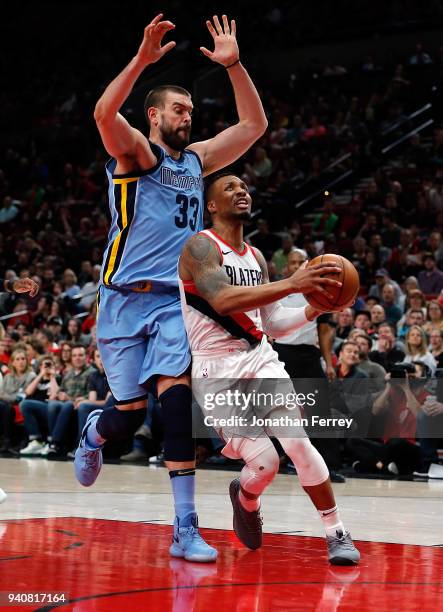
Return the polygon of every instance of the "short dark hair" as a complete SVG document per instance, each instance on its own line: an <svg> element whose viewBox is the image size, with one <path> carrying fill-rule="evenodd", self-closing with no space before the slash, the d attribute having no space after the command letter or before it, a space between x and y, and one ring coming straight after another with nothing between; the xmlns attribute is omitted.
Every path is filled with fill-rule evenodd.
<svg viewBox="0 0 443 612"><path fill-rule="evenodd" d="M173 85L161 85L150 90L145 98L144 105L144 111L145 117L149 126L150 126L150 122L148 116L148 108L153 107L164 108L164 101L166 93L170 91L186 96L191 97L190 92L183 88L179 86Z"/></svg>
<svg viewBox="0 0 443 612"><path fill-rule="evenodd" d="M86 353L86 348L83 344L79 343L74 343L71 348L72 352L74 349L83 349Z"/></svg>
<svg viewBox="0 0 443 612"><path fill-rule="evenodd" d="M378 329L379 331L381 327L389 327L395 338L396 334L396 327L387 321L383 321L378 325Z"/></svg>
<svg viewBox="0 0 443 612"><path fill-rule="evenodd" d="M369 349L372 345L372 338L367 334L359 334L358 338L363 338L367 341Z"/></svg>
<svg viewBox="0 0 443 612"><path fill-rule="evenodd" d="M216 172L204 178L204 187L205 199L206 205L209 200L209 196L211 189L216 182L222 178L229 176L237 176L236 172L230 171L227 169L222 170L224 171Z"/></svg>
<svg viewBox="0 0 443 612"><path fill-rule="evenodd" d="M356 341L352 340L345 340L340 346L340 352L347 346L349 345L357 347L358 350L358 345Z"/></svg>

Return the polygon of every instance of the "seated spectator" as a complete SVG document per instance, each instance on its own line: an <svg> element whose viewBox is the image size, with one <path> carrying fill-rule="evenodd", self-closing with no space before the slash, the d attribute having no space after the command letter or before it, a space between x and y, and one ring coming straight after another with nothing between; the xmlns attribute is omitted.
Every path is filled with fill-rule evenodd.
<svg viewBox="0 0 443 612"><path fill-rule="evenodd" d="M365 301L366 309L370 312L373 306L375 305L379 305L381 301L378 297L374 296L368 296L370 295L366 296Z"/></svg>
<svg viewBox="0 0 443 612"><path fill-rule="evenodd" d="M97 304L95 300L89 307L89 313L87 317L85 317L81 326L82 332L83 334L87 335L91 333L92 328L96 326Z"/></svg>
<svg viewBox="0 0 443 612"><path fill-rule="evenodd" d="M409 289L406 295L405 302L405 313L409 308L416 309L421 309L426 317L426 311L427 303L425 295L419 289L415 288L416 289Z"/></svg>
<svg viewBox="0 0 443 612"><path fill-rule="evenodd" d="M47 329L49 329L53 335L55 343L60 342L63 325L63 320L57 316L49 317L47 321Z"/></svg>
<svg viewBox="0 0 443 612"><path fill-rule="evenodd" d="M371 390L380 391L384 388L385 384L386 370L379 364L370 360L369 355L372 345L372 341L369 335L360 333L355 337L355 341L359 349L359 358L358 369L362 371L371 379L376 383L371 386Z"/></svg>
<svg viewBox="0 0 443 612"><path fill-rule="evenodd" d="M376 421L381 426L382 439L347 439L346 448L353 460L353 469L360 473L387 473L404 475L413 473L417 468L420 462L420 452L415 443L415 436L423 402L429 394L425 389L426 379L423 370L427 367L422 364L414 364L413 371L409 373L403 369L403 378L393 378L388 381L383 392L374 400L372 410L374 417L373 428Z"/></svg>
<svg viewBox="0 0 443 612"><path fill-rule="evenodd" d="M384 283L382 290L382 305L385 312L386 320L395 326L402 316L402 312L400 308L396 304L395 290L393 285L390 283Z"/></svg>
<svg viewBox="0 0 443 612"><path fill-rule="evenodd" d="M49 352L54 353L58 353L60 349L58 344L55 342L53 333L47 328L43 328L34 333L34 338L41 344L44 354Z"/></svg>
<svg viewBox="0 0 443 612"><path fill-rule="evenodd" d="M436 360L429 351L427 347L427 342L425 333L421 327L417 325L412 325L406 335L406 355L402 363L424 363L431 370L431 374L434 376L437 365Z"/></svg>
<svg viewBox="0 0 443 612"><path fill-rule="evenodd" d="M87 347L90 341L90 336L82 333L81 324L79 319L75 318L70 318L68 321L66 330L65 335L65 340L72 343L81 344Z"/></svg>
<svg viewBox="0 0 443 612"><path fill-rule="evenodd" d="M346 339L353 326L353 320L354 316L353 312L351 308L346 308L337 314L337 323L335 331L336 338Z"/></svg>
<svg viewBox="0 0 443 612"><path fill-rule="evenodd" d="M33 369L36 373L39 369L39 359L44 353L42 345L38 341L34 339L30 339L24 343L25 348L27 356L28 362Z"/></svg>
<svg viewBox="0 0 443 612"><path fill-rule="evenodd" d="M373 362L377 363L383 367L388 372L390 372L395 363L401 362L405 357L405 352L401 347L396 344L395 330L389 323L384 323L379 326L378 333L378 337L376 341L374 349L369 352L369 359Z"/></svg>
<svg viewBox="0 0 443 612"><path fill-rule="evenodd" d="M409 65L419 65L432 64L433 62L432 58L428 53L424 51L421 43L416 43L415 52L410 56L409 61Z"/></svg>
<svg viewBox="0 0 443 612"><path fill-rule="evenodd" d="M54 425L50 433L52 439L46 456L50 459L65 456L65 450L63 446L70 422L71 418L74 413L74 408L75 404L87 399L88 395L88 380L90 375L93 370L86 364L86 351L83 345L77 344L72 347L72 368L63 376L60 387L55 399L50 401L47 409L56 413L54 420Z"/></svg>
<svg viewBox="0 0 443 612"><path fill-rule="evenodd" d="M294 249L293 239L290 234L287 233L282 236L282 247L275 252L272 258L272 262L275 264L278 276L280 277L282 276L287 265L287 260L288 254Z"/></svg>
<svg viewBox="0 0 443 612"><path fill-rule="evenodd" d="M371 328L371 313L367 310L361 310L355 312L355 316L354 325L355 328L363 330L368 333Z"/></svg>
<svg viewBox="0 0 443 612"><path fill-rule="evenodd" d="M339 217L333 212L334 206L332 197L326 191L322 213L317 214L314 220L312 228L312 235L318 237L324 237L334 232L335 229L339 221Z"/></svg>
<svg viewBox="0 0 443 612"><path fill-rule="evenodd" d="M80 288L77 282L77 277L75 273L72 269L68 268L63 272L63 293L70 298L72 298L80 293Z"/></svg>
<svg viewBox="0 0 443 612"><path fill-rule="evenodd" d="M10 361L11 355L12 347L14 343L10 335L5 333L4 333L0 340L0 365L2 373L5 374L8 372L8 365Z"/></svg>
<svg viewBox="0 0 443 612"><path fill-rule="evenodd" d="M358 368L359 360L359 348L357 342L347 340L340 346L339 361L336 369L336 379L331 382L329 387L331 411L333 415L351 415L354 419L354 426L353 433L359 435L363 436L367 433L371 414L370 407L370 397L368 381L368 375Z"/></svg>
<svg viewBox="0 0 443 612"><path fill-rule="evenodd" d="M443 478L443 466L439 465L438 449L442 447L443 441L443 403L437 400L437 396L429 394L426 398L422 405L422 409L417 419L417 435L419 443L420 453L420 464L414 472L414 476L427 477L431 474L435 477ZM437 395L439 395L439 390L437 386Z"/></svg>
<svg viewBox="0 0 443 612"><path fill-rule="evenodd" d="M37 307L32 314L33 319L32 324L34 328L40 328L44 326L46 322L50 315L50 309L53 299L50 294L44 294L39 297L37 303Z"/></svg>
<svg viewBox="0 0 443 612"><path fill-rule="evenodd" d="M369 248L373 250L375 254L376 258L380 265L385 266L391 255L391 249L383 245L380 233L376 233L371 236L369 243ZM379 269L382 270L386 273L386 269L384 267Z"/></svg>
<svg viewBox="0 0 443 612"><path fill-rule="evenodd" d="M418 273L418 280L420 288L425 295L438 295L443 289L443 271L438 270L435 256L431 253L426 253L423 259L423 264L425 269Z"/></svg>
<svg viewBox="0 0 443 612"><path fill-rule="evenodd" d="M25 349L17 349L12 352L9 364L10 373L6 374L3 381L3 386L0 392L0 453L10 452L12 450L13 436L13 430L16 417L16 406L25 396L25 390L29 384L36 376L28 362Z"/></svg>
<svg viewBox="0 0 443 612"><path fill-rule="evenodd" d="M400 239L401 229L395 222L393 213L387 212L382 215L382 221L384 228L381 232L381 236L383 245L391 249L398 246Z"/></svg>
<svg viewBox="0 0 443 612"><path fill-rule="evenodd" d="M359 269L363 267L365 263L367 254L367 249L366 240L361 236L356 236L353 241L354 252L351 259L352 263Z"/></svg>
<svg viewBox="0 0 443 612"><path fill-rule="evenodd" d="M433 329L443 330L443 307L437 300L431 300L427 305L427 317L426 321L423 326L424 331L429 335Z"/></svg>
<svg viewBox="0 0 443 612"><path fill-rule="evenodd" d="M90 373L87 383L87 399L81 398L77 398L74 402L74 408L77 412L78 424L78 436L79 438L86 422L87 418L92 411L98 408L113 407L114 400L110 391L108 383L98 349L94 350L94 360L93 365L95 366Z"/></svg>
<svg viewBox="0 0 443 612"><path fill-rule="evenodd" d="M58 370L59 374L63 377L72 367L72 360L71 362L72 354L72 344L68 341L62 341L60 347L60 351L58 355Z"/></svg>
<svg viewBox="0 0 443 612"><path fill-rule="evenodd" d="M430 340L429 348L432 355L436 361L438 368L443 368L443 330L438 328L433 328L429 335L429 342Z"/></svg>
<svg viewBox="0 0 443 612"><path fill-rule="evenodd" d="M254 150L254 160L252 164L246 163L245 166L245 170L252 184L256 186L261 184L272 174L272 162L268 156L265 148L258 146Z"/></svg>
<svg viewBox="0 0 443 612"><path fill-rule="evenodd" d="M370 311L371 317L371 329L377 330L381 323L384 323L386 320L386 316L384 308L380 304L376 304L372 306Z"/></svg>
<svg viewBox="0 0 443 612"><path fill-rule="evenodd" d="M21 455L43 455L48 451L51 440L49 433L53 428L55 413L48 411L49 401L55 399L59 388L58 379L56 372L54 355L48 354L39 359L39 373L30 383L25 390L26 397L20 402L20 409L23 415L25 426L28 436L28 445L19 451Z"/></svg>
<svg viewBox="0 0 443 612"><path fill-rule="evenodd" d="M365 258L364 262L360 263L358 268L360 279L361 286L368 289L374 284L375 280L375 275L379 267L378 261L375 254L374 250L368 248Z"/></svg>
<svg viewBox="0 0 443 612"><path fill-rule="evenodd" d="M414 290L420 291L417 278L414 276L408 276L405 280L402 286L403 288L403 294L400 299L398 304L403 312L407 310L409 306L406 306L406 302L408 294Z"/></svg>
<svg viewBox="0 0 443 612"><path fill-rule="evenodd" d="M422 309L418 309L410 308L405 314L404 324L400 327L397 326L398 330L398 336L400 339L404 339L412 325L416 325L422 327L425 321L425 317ZM401 321L397 324L400 325Z"/></svg>
<svg viewBox="0 0 443 612"><path fill-rule="evenodd" d="M100 277L101 269L100 265L96 264L92 269L92 279L84 284L81 289L82 296L80 303L81 307L85 310L89 310L91 304L95 302L96 300Z"/></svg>
<svg viewBox="0 0 443 612"><path fill-rule="evenodd" d="M401 378L392 379L388 382L385 389L373 403L373 414L383 421L383 439L385 443L393 439L401 439L409 442L411 446L402 448L403 461L407 463L409 472L414 471L419 459L416 451L415 440L417 429L417 419L422 409L423 404L429 394L425 387L427 381L422 364L414 364L415 372L405 371Z"/></svg>
<svg viewBox="0 0 443 612"><path fill-rule="evenodd" d="M394 287L395 295L395 304L397 304L402 294L401 288L399 287L398 283L389 277L388 271L384 268L381 268L376 271L375 278L375 284L370 287L369 292L369 296L374 296L381 300L383 299L382 295L382 291L383 287L386 283L390 283Z"/></svg>

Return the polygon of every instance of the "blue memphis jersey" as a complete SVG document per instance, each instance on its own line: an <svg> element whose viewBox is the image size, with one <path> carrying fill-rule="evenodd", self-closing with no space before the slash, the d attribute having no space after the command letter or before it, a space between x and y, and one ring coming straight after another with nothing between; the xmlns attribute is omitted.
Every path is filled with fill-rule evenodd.
<svg viewBox="0 0 443 612"><path fill-rule="evenodd" d="M111 214L111 224L102 269L102 281L104 285L122 286L139 281L154 281L178 287L177 262L183 246L190 237L203 229L203 182L201 161L196 154L188 150L183 151L178 161L170 157L162 147L149 143L157 158L157 164L148 171L121 175L114 174L117 161L113 158L106 163L106 171L109 183L108 195Z"/></svg>

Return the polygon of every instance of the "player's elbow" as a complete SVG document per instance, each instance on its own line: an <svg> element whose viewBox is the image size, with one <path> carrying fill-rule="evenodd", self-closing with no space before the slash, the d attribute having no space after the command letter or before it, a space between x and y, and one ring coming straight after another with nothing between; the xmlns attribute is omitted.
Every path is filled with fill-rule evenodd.
<svg viewBox="0 0 443 612"><path fill-rule="evenodd" d="M100 100L99 100L96 105L94 111L94 119L97 125L103 125L106 121L108 118L108 114L104 105L102 101Z"/></svg>
<svg viewBox="0 0 443 612"><path fill-rule="evenodd" d="M265 116L261 120L252 122L248 127L250 135L251 141L255 142L262 137L266 130L268 126L268 122Z"/></svg>
<svg viewBox="0 0 443 612"><path fill-rule="evenodd" d="M233 308L229 301L225 299L220 297L215 299L211 301L211 305L218 315L223 316L228 316L233 312Z"/></svg>
<svg viewBox="0 0 443 612"><path fill-rule="evenodd" d="M216 311L218 315L223 316L228 316L230 313L230 309L224 305L220 303L217 303L213 305L214 310Z"/></svg>

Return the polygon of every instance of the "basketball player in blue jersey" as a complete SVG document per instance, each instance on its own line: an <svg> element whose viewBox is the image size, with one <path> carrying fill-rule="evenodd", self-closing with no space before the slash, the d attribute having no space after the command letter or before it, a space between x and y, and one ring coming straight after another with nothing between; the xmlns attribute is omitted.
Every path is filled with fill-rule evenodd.
<svg viewBox="0 0 443 612"><path fill-rule="evenodd" d="M193 105L190 93L177 86L160 86L148 93L145 103L145 112L149 127L149 138L131 126L119 111L141 73L175 46L175 42L162 43L165 34L175 27L170 21L162 21L161 13L145 28L143 40L137 54L106 89L96 106L94 115L104 146L112 158L106 165L112 219L108 246L104 255L97 321L97 334L99 350L116 404L112 409L92 412L83 431L75 459L75 469L78 480L85 486L93 485L102 466L101 448L105 441L131 436L146 418L147 385L154 382L163 412L165 461L170 473L176 515L170 555L192 561L207 562L216 560L217 551L205 543L199 534L194 502L195 472L195 446L192 434L191 396L189 371L190 354L181 313L177 274L177 261L185 241L203 228L203 177L229 164L243 155L265 131L267 122L258 94L247 72L240 62L235 23L223 15L221 23L217 16L206 23L214 43L214 50L199 48L205 56L226 68L234 91L239 121L209 140L189 145Z"/></svg>

